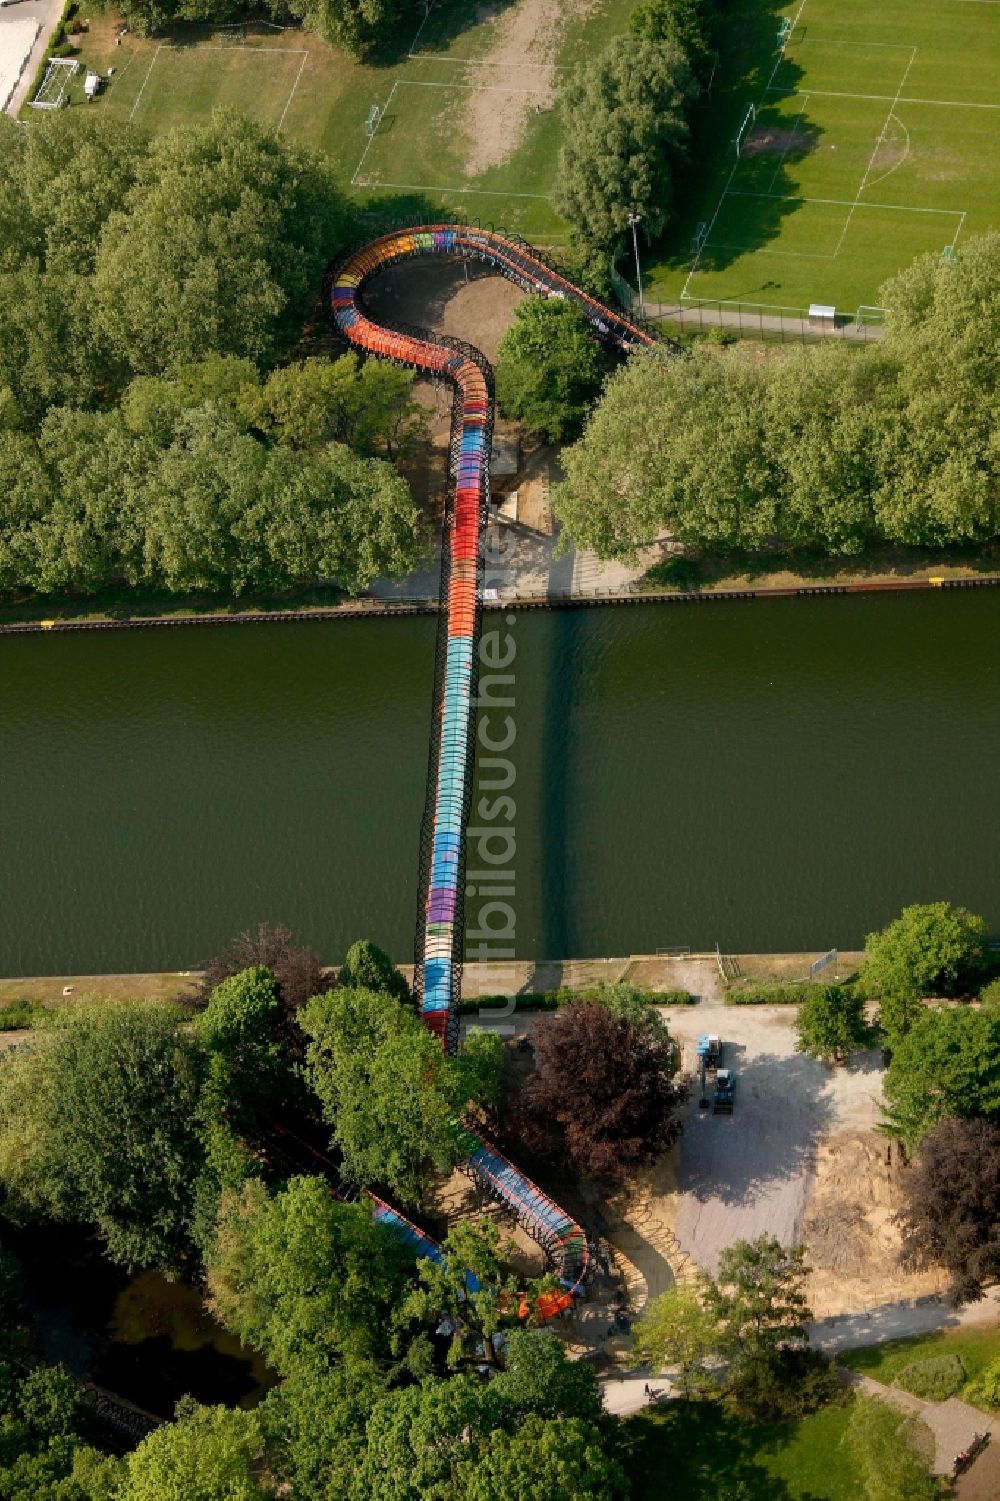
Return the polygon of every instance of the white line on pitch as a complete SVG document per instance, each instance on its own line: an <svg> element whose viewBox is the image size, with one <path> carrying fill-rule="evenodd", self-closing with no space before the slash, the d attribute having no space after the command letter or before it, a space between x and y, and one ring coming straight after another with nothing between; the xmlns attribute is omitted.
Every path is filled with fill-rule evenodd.
<svg viewBox="0 0 1000 1501"><path fill-rule="evenodd" d="M357 185L357 179L364 161L378 133L382 119L387 114L399 80L393 82L392 88L380 115L379 121L368 140L351 180L352 185Z"/></svg>
<svg viewBox="0 0 1000 1501"><path fill-rule="evenodd" d="M913 48L910 58L899 84L891 107L873 149L852 206L849 211L833 256L838 255L849 229L850 224L867 182L876 158L894 116L894 110L917 54L917 48Z"/></svg>
<svg viewBox="0 0 1000 1501"><path fill-rule="evenodd" d="M897 99L886 94L874 94L821 90L810 87L809 94L814 97L828 97L864 100L956 108L966 108L988 110L1000 110L1000 103L946 100L907 96L901 96ZM783 94L790 97L798 94L800 90L781 87L768 87L767 91Z"/></svg>
<svg viewBox="0 0 1000 1501"><path fill-rule="evenodd" d="M732 196L755 198L767 198L782 202L795 202L851 208L856 200L842 200L807 196L795 194L777 195L747 190L732 190ZM868 200L857 205L861 209L879 209L924 214L931 214L957 217L963 215L966 211L927 207L919 207Z"/></svg>
<svg viewBox="0 0 1000 1501"><path fill-rule="evenodd" d="M160 43L157 47L150 62L149 68L134 102L133 106L127 121L131 122L144 92L154 65L159 54L165 44Z"/></svg>
<svg viewBox="0 0 1000 1501"><path fill-rule="evenodd" d="M307 50L303 55L299 68L277 125L277 131L281 130L291 102L296 90L309 54Z"/></svg>

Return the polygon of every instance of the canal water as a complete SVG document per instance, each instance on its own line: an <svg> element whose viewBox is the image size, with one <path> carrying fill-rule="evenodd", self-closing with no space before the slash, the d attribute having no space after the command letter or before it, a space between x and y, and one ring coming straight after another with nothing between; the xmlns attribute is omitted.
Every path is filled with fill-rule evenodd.
<svg viewBox="0 0 1000 1501"><path fill-rule="evenodd" d="M1000 591L525 612L504 628L514 640L515 908L517 956L541 958L625 953L681 944L734 951L851 948L908 902L947 898L979 911L1000 931ZM196 967L237 931L263 919L285 922L333 963L357 935L372 935L404 961L411 951L436 622L410 619L0 638L0 973L79 973Z"/></svg>

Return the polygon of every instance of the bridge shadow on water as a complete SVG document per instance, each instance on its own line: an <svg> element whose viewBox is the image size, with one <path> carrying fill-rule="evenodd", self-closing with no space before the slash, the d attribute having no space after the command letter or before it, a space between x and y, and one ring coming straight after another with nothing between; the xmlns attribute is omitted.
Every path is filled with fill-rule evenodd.
<svg viewBox="0 0 1000 1501"><path fill-rule="evenodd" d="M544 641L548 660L539 676L542 729L539 741L541 764L537 771L540 788L540 861L538 943L535 959L561 959L585 955L593 946L579 928L576 864L571 852L576 816L577 747L574 739L572 707L577 698L584 667L584 644L579 611L558 609L546 612Z"/></svg>

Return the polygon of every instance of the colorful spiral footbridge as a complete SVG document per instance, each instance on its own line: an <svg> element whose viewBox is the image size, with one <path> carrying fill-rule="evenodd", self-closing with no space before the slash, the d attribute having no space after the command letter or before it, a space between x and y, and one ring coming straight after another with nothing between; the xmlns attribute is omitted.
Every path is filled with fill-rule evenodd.
<svg viewBox="0 0 1000 1501"><path fill-rule="evenodd" d="M484 567L482 542L489 501L494 399L492 366L471 344L419 328L375 322L366 309L363 287L372 276L399 262L416 257L448 255L483 263L533 294L570 300L580 308L598 337L624 352L656 342L649 334L569 283L534 249L519 239L476 226L440 224L405 228L380 236L349 255L334 269L329 282L332 318L345 340L367 354L387 359L451 383L454 393L442 555L441 590L427 795L421 841L414 989L423 1020L450 1053L457 1049L463 948L465 838L472 792L475 752L475 706ZM547 1299L542 1313L551 1315L569 1304L582 1286L589 1260L587 1237L579 1225L490 1144L463 1125L464 1168L511 1210L550 1258L564 1291ZM409 1224L379 1200L375 1215L391 1226Z"/></svg>

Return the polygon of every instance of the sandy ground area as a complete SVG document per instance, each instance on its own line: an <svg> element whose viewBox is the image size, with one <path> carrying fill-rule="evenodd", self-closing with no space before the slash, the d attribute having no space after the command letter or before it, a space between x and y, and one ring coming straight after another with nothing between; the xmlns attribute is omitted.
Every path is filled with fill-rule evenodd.
<svg viewBox="0 0 1000 1501"><path fill-rule="evenodd" d="M417 325L474 343L494 363L499 341L511 321L514 310L526 294L501 277L480 273L477 267L443 260L436 262L402 263L373 280L365 294L374 317ZM504 563L511 580L500 589L504 597L538 598L552 596L618 594L638 580L655 559L653 551L633 566L599 560L593 553L574 550L558 555L559 528L548 516L539 530L523 524L507 528L508 552ZM439 462L428 475L426 501L429 514L434 514L443 492L451 406L450 393L442 385L422 380L415 387L416 399L427 409ZM436 550L429 562L399 583L377 580L370 592L378 599L425 598L438 593L439 557ZM543 465L553 485L562 478L557 452L522 440L523 474L528 483ZM504 484L506 489L516 487L520 477ZM497 431L514 428L500 420Z"/></svg>
<svg viewBox="0 0 1000 1501"><path fill-rule="evenodd" d="M671 1029L684 1045L685 1067L696 1073L695 1041L701 1032L718 1032L738 1079L734 1116L720 1118L699 1109L699 1088L693 1088L686 1110L685 1131L678 1148L673 1227L681 1249L708 1272L716 1272L719 1252L732 1242L770 1232L786 1243L805 1241L812 1270L807 1290L817 1316L824 1317L940 1292L945 1280L935 1271L913 1273L902 1266L893 1216L900 1203L901 1160L874 1128L880 1119L882 1066L877 1052L859 1055L849 1067L832 1068L795 1052L794 1007L724 1007L717 975L707 961L689 961L689 988L696 991L700 972L702 999L696 1008L679 1008L670 1013Z"/></svg>
<svg viewBox="0 0 1000 1501"><path fill-rule="evenodd" d="M603 968L608 981L625 975L662 988L684 988L697 998L697 1005L665 1008L663 1014L683 1050L684 1068L694 1083L684 1109L684 1134L675 1150L618 1194L601 1198L602 1229L628 1286L633 1314L674 1280L692 1275L698 1267L715 1274L720 1250L736 1241L770 1232L788 1245L803 1239L812 1271L806 1289L816 1315L845 1348L843 1315L859 1315L862 1321L847 1342L857 1343L944 1324L949 1315L936 1300L947 1280L935 1270L914 1272L902 1266L893 1216L900 1203L901 1160L874 1128L880 1118L881 1066L878 1053L863 1054L849 1067L831 1068L795 1052L794 1007L726 1007L715 959L688 956L613 962ZM731 1118L700 1110L695 1044L700 1033L718 1032L737 1076L736 1110ZM511 1025L529 1035L538 1017L517 1017ZM574 983L573 977L542 972L548 983ZM576 983L592 983L601 971L579 974ZM788 963L807 967L808 956L795 956ZM530 988L543 988L532 975Z"/></svg>

